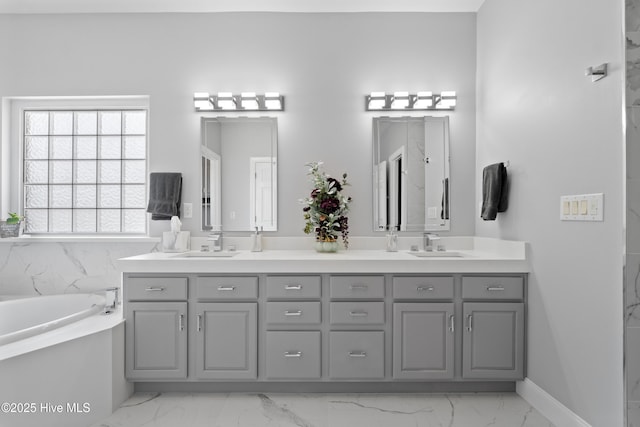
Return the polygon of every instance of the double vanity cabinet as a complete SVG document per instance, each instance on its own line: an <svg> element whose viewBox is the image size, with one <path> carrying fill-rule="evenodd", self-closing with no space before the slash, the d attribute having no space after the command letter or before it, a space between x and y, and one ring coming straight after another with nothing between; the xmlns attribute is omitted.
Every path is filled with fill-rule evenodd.
<svg viewBox="0 0 640 427"><path fill-rule="evenodd" d="M148 273L124 272L123 280L126 327L126 377L131 381L145 383L182 383L187 388L192 383L250 383L262 390L289 382L298 391L321 391L331 384L349 382L352 390L401 390L404 383L474 384L522 380L525 374L525 347L526 273L365 273L318 273L240 272Z"/></svg>

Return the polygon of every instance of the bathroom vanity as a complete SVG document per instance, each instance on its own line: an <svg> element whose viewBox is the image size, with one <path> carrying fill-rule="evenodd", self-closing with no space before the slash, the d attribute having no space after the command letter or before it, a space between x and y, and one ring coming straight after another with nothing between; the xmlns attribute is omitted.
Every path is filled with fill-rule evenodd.
<svg viewBox="0 0 640 427"><path fill-rule="evenodd" d="M515 381L525 378L526 292L528 267L523 252L506 256L476 249L458 251L453 255L419 257L412 253L358 250L322 255L311 251L287 251L243 252L227 257L203 257L156 253L121 259L126 323L126 376L139 390L348 391L511 390Z"/></svg>

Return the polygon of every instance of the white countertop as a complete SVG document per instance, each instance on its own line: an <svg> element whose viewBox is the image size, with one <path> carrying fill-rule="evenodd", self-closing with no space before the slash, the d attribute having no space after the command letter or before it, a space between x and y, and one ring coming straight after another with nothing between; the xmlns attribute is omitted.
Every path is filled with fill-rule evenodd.
<svg viewBox="0 0 640 427"><path fill-rule="evenodd" d="M242 250L232 257L186 257L182 254L155 252L119 259L116 266L125 273L320 273L524 273L529 272L529 264L526 257L526 243L484 238L471 237L469 238L446 238L447 249L462 255L457 257L417 257L404 250L393 252L375 249L356 249L342 250L336 253L321 253L308 249L268 249L261 252L253 252Z"/></svg>

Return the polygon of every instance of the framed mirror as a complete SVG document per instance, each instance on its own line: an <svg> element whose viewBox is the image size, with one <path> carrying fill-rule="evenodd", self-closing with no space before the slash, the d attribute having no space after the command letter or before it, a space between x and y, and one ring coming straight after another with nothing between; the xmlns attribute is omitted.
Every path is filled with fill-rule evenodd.
<svg viewBox="0 0 640 427"><path fill-rule="evenodd" d="M428 117L373 117L373 217L374 231L396 230L401 231L445 231L450 229L450 199L449 122L448 117Z"/></svg>
<svg viewBox="0 0 640 427"><path fill-rule="evenodd" d="M277 119L268 117L250 118L202 117L201 122L202 223L202 231L253 231L256 227L265 231L277 231Z"/></svg>

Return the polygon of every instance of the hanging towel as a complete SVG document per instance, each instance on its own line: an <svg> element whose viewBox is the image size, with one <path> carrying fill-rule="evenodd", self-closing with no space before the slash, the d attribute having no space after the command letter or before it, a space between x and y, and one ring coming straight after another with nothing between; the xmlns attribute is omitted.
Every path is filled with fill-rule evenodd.
<svg viewBox="0 0 640 427"><path fill-rule="evenodd" d="M150 180L149 201L147 211L152 214L152 220L170 220L172 216L180 216L181 193L182 185L182 180L181 173L150 173Z"/></svg>
<svg viewBox="0 0 640 427"><path fill-rule="evenodd" d="M503 212L507 210L508 204L508 187L507 172L503 163L497 163L488 166L483 169L483 202L481 216L482 220L495 220L498 212Z"/></svg>
<svg viewBox="0 0 640 427"><path fill-rule="evenodd" d="M446 178L442 181L443 185L443 191L441 205L441 219L446 220L450 219L449 216L449 178Z"/></svg>

